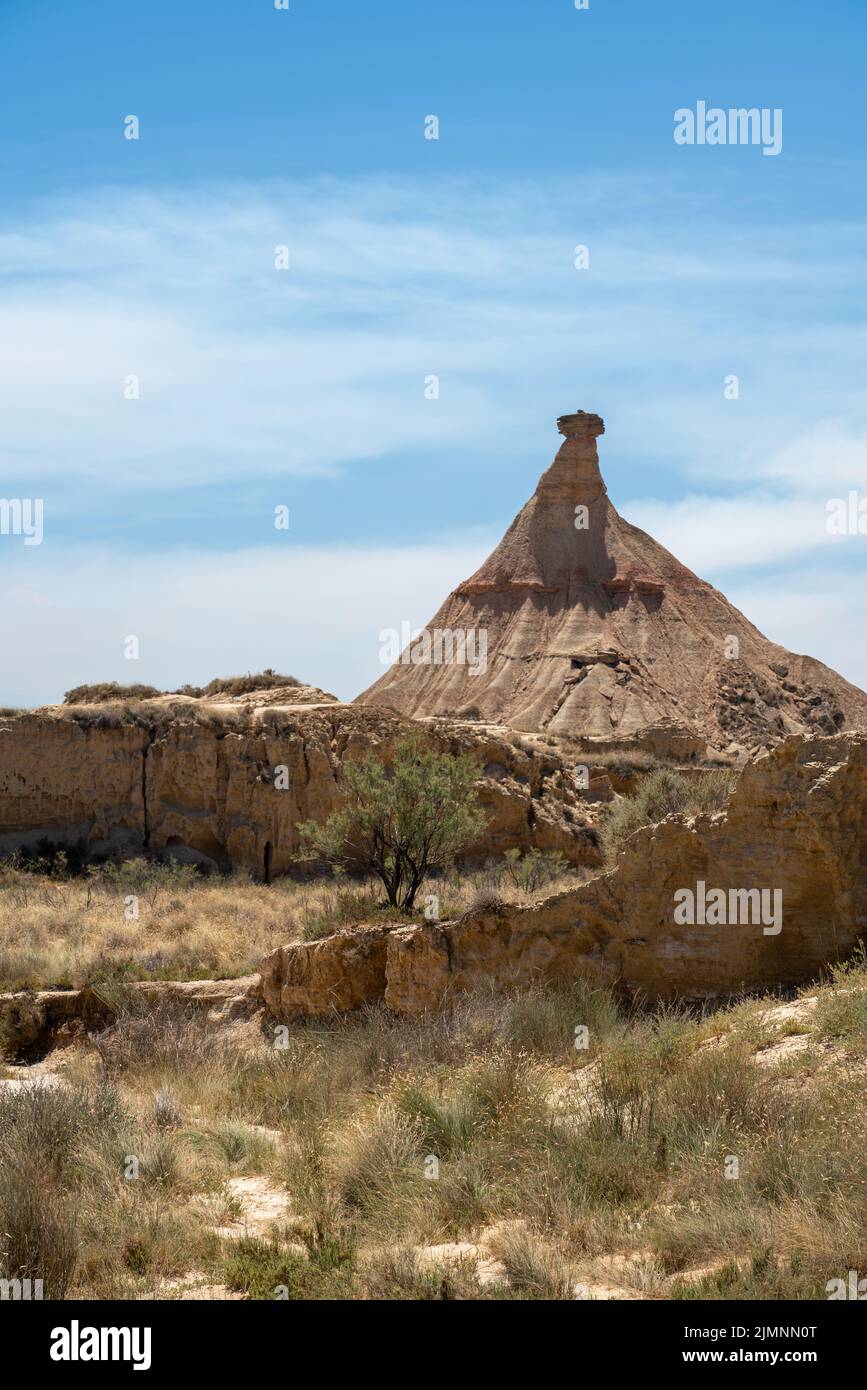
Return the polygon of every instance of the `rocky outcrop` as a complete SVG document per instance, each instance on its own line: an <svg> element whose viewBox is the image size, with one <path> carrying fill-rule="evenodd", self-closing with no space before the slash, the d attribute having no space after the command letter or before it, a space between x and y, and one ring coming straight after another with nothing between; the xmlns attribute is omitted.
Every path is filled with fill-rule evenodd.
<svg viewBox="0 0 867 1390"><path fill-rule="evenodd" d="M77 990L24 991L0 995L0 1060L23 1060L40 1056L62 1042L68 1042L91 1031L100 1031L112 1022L114 1015L110 1006L91 988Z"/></svg>
<svg viewBox="0 0 867 1390"><path fill-rule="evenodd" d="M599 468L596 439L605 429L599 416L580 412L557 420L566 441L499 545L481 568L450 595L425 631L357 702L390 706L409 716L435 715L474 706L485 719L522 729L607 740L633 739L662 721L686 724L697 738L717 749L762 749L794 733L829 733L867 727L867 696L817 660L791 653L769 641L713 587L700 579L644 532L622 519L610 501Z"/></svg>
<svg viewBox="0 0 867 1390"><path fill-rule="evenodd" d="M117 1013L116 1004L91 987L81 989L28 991L0 994L0 1059L15 1061L31 1060L89 1034L98 1034L115 1024ZM161 981L136 982L127 986L127 1007L139 1005L147 1011L168 1006L174 1017L198 1016L221 1029L251 1018L261 1007L259 976L254 975L231 980Z"/></svg>
<svg viewBox="0 0 867 1390"><path fill-rule="evenodd" d="M35 845L43 838L73 845L84 838L96 853L111 845L121 849L142 845L146 835L143 789L149 733L138 726L95 727L46 712L29 712L0 718L0 855L24 843Z"/></svg>
<svg viewBox="0 0 867 1390"><path fill-rule="evenodd" d="M377 969L366 970L353 1002L383 1000L396 1013L413 1015L438 1006L451 995L474 990L557 982L581 976L644 999L708 999L808 980L829 963L846 956L867 933L867 734L813 739L791 738L743 771L725 813L689 820L676 815L632 835L614 869L574 889L525 908L494 903L450 923L395 926L386 936L385 978L378 962L383 938L377 936ZM278 964L283 977L308 982L311 993L267 994L269 1007L305 1014L323 1012L329 998L347 997L342 975L352 947L344 936L285 948ZM694 921L681 921L685 892L692 893L696 907ZM722 890L725 920L717 921L712 890Z"/></svg>
<svg viewBox="0 0 867 1390"><path fill-rule="evenodd" d="M263 1002L274 1017L283 1018L299 1015L315 1017L351 1010L368 1001L383 998L386 985L386 955L391 928L383 925L342 932L318 941L278 948L267 957L261 966L260 989Z"/></svg>
<svg viewBox="0 0 867 1390"><path fill-rule="evenodd" d="M166 853L220 867L244 867L266 880L291 868L300 849L298 822L323 819L342 803L344 762L379 748L386 761L394 741L414 725L393 712L322 701L275 705L270 691L261 706L248 696L218 704L196 700L144 701L118 714L103 707L53 708L0 718L0 854L22 847L36 849L41 841L79 847L84 855ZM433 746L453 752L468 751L479 761L479 796L488 821L482 836L469 853L471 860L497 854L512 846L559 852L571 863L599 863L596 838L569 768L551 747L527 747L479 727L435 721L422 731Z"/></svg>

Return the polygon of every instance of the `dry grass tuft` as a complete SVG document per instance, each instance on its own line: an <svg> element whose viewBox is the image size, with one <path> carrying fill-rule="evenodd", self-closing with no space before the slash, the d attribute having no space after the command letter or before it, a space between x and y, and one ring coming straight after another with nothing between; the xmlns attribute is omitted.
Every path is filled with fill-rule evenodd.
<svg viewBox="0 0 867 1390"><path fill-rule="evenodd" d="M118 988L118 1021L99 1038L66 1053L62 1084L0 1091L0 1277L41 1277L70 1298L176 1297L191 1274L243 1298L309 1300L566 1299L613 1283L625 1295L701 1299L823 1299L827 1281L866 1267L867 1115L861 1074L867 965L857 959L835 973L797 1020L812 1042L793 1065L768 1065L765 1054L792 1015L758 998L702 1018L685 1010L629 1008L582 980L563 988L466 997L424 1020L399 1020L379 1005L342 1018L290 1025L287 1048L218 1031L203 1014L168 1004L149 1010ZM275 901L274 890L204 882L180 890L183 902L214 892L214 902ZM447 886L456 899L478 890L469 880ZM574 1029L589 1027L589 1048L576 1052ZM35 881L34 894L66 891Z"/></svg>

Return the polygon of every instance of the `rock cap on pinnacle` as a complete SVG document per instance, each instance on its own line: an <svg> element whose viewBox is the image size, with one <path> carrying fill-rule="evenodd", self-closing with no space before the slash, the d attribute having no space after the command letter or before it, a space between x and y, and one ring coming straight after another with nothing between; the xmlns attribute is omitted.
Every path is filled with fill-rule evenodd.
<svg viewBox="0 0 867 1390"><path fill-rule="evenodd" d="M604 420L596 414L579 410L579 411L558 417L557 422L558 431L567 438L576 437L595 438L605 432Z"/></svg>

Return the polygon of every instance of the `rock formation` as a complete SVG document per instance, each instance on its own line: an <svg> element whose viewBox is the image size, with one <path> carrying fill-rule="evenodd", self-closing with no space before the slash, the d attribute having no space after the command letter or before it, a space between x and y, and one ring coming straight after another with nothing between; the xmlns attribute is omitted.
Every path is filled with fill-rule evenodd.
<svg viewBox="0 0 867 1390"><path fill-rule="evenodd" d="M532 495L486 563L448 597L423 634L358 702L392 707L412 717L455 713L474 705L485 719L519 728L608 740L627 740L662 722L685 724L715 748L762 748L792 733L834 732L867 726L867 696L824 665L771 643L713 587L700 579L645 533L622 519L610 501L599 468L596 439L605 429L598 415L579 412L557 420L565 441ZM467 659L486 647L484 663Z"/></svg>
<svg viewBox="0 0 867 1390"><path fill-rule="evenodd" d="M830 962L846 956L867 933L867 734L789 739L744 769L726 812L693 820L674 815L631 836L615 868L575 888L525 908L493 903L450 923L397 926L388 934L343 932L317 942L283 947L263 962L260 984L265 1005L277 1016L323 1013L381 999L396 1013L413 1015L438 1006L450 995L471 990L550 983L580 976L645 999L714 999L742 991L804 982ZM718 924L709 910L693 923L677 921L676 908L684 889L698 897L722 889L728 922ZM751 891L779 896L780 930L770 917L760 919ZM350 993L346 983L347 964L361 952L366 963Z"/></svg>
<svg viewBox="0 0 867 1390"><path fill-rule="evenodd" d="M38 1059L55 1048L68 1045L71 1041L102 1032L116 1021L117 1007L90 986L79 989L27 991L0 994L0 1060L28 1061ZM225 1028L254 1019L261 1013L259 976L253 975L230 980L160 981L135 982L126 986L129 996L126 1006L143 1010L165 1007L179 1020L197 1015L216 1028Z"/></svg>
<svg viewBox="0 0 867 1390"><path fill-rule="evenodd" d="M47 708L0 718L0 855L23 847L35 851L40 841L77 848L87 855L166 853L219 867L245 867L261 878L281 874L291 867L299 850L298 822L324 818L342 802L342 762L379 748L386 759L395 740L413 725L393 712L343 705L328 697L312 702L292 688L277 705L273 691L219 703L185 698L141 702L118 713L103 705ZM489 822L470 859L499 855L512 846L561 852L571 863L599 863L596 839L570 772L555 751L546 747L526 750L513 740L478 728L435 723L423 735L443 751L470 751L480 762L479 794Z"/></svg>

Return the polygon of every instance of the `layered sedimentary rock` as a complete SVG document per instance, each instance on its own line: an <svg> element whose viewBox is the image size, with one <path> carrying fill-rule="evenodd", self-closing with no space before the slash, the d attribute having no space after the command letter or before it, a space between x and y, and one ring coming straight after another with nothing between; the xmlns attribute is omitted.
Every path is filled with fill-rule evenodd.
<svg viewBox="0 0 867 1390"><path fill-rule="evenodd" d="M97 729L47 713L33 712L0 718L0 855L25 843L36 844L42 838L53 840L59 837L71 845L85 838L96 847L110 842L118 848L140 844L144 833L143 787L148 736L146 730L133 726Z"/></svg>
<svg viewBox="0 0 867 1390"><path fill-rule="evenodd" d="M581 412L557 420L565 443L497 548L476 573L452 592L421 636L359 700L416 716L458 712L472 706L486 719L524 729L610 740L630 739L663 720L687 725L715 748L763 748L792 733L829 733L867 726L867 696L817 660L793 654L766 639L721 593L700 579L643 531L623 520L610 501L599 468L596 439L605 429L599 416Z"/></svg>
<svg viewBox="0 0 867 1390"><path fill-rule="evenodd" d="M807 980L828 963L846 956L867 933L867 734L809 739L792 737L743 771L725 813L689 820L676 815L634 833L613 870L527 908L494 904L449 923L396 926L387 938L384 966L365 973L364 1000L382 999L397 1013L413 1015L438 1006L451 994L584 978L648 999L704 999ZM321 1013L345 997L340 975L351 948L351 932L315 943L287 947L264 961L260 980L264 1002L274 1013ZM697 906L722 889L725 921ZM692 893L700 920L682 921L684 892ZM284 991L286 980L307 982L308 993ZM315 974L304 961L315 950ZM768 914L760 915L763 891Z"/></svg>
<svg viewBox="0 0 867 1390"><path fill-rule="evenodd" d="M148 701L120 714L96 706L70 710L60 707L0 718L0 853L47 844L80 847L82 854L165 852L222 867L245 867L264 879L290 869L300 849L298 822L323 819L343 801L343 762L377 749L387 761L392 743L412 726L394 713L339 704L331 699L319 702L274 704L273 691L260 704L248 696L218 705L194 700ZM568 770L553 749L541 748L531 753L509 740L481 730L438 724L422 731L433 745L452 752L469 751L478 759L480 800L488 823L470 858L499 854L511 846L561 852L572 863L598 863L597 843Z"/></svg>

